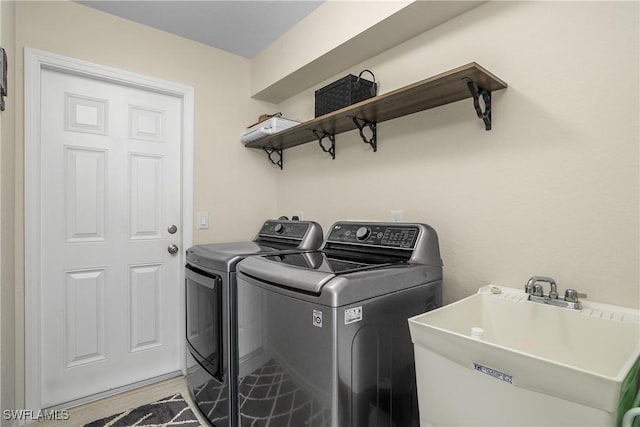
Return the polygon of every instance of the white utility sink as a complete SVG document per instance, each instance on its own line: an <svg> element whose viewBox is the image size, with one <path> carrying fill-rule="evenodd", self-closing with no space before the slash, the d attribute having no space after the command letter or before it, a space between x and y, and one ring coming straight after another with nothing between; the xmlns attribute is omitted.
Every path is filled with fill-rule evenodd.
<svg viewBox="0 0 640 427"><path fill-rule="evenodd" d="M523 425L615 425L621 393L637 380L635 371L630 373L640 354L640 326L638 310L583 301L584 309L576 310L527 301L527 294L522 290L486 285L476 294L442 308L408 319L415 348L421 418L424 425L464 424ZM470 337L473 327L484 329L484 338L480 340Z"/></svg>

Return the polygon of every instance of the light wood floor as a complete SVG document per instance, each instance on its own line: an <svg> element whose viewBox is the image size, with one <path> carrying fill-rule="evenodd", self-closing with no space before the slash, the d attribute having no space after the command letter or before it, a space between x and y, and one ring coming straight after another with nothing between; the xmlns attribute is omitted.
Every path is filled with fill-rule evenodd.
<svg viewBox="0 0 640 427"><path fill-rule="evenodd" d="M185 377L181 376L120 394L76 407L69 410L69 419L65 421L41 421L30 425L37 427L62 427L81 426L92 421L155 401L176 393L180 392L185 399L189 404L203 426L208 426L195 406L190 397Z"/></svg>

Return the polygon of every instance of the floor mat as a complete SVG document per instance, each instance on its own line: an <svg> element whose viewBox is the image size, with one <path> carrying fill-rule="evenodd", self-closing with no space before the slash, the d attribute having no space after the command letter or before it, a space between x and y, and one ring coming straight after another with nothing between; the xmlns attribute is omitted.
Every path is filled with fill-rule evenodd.
<svg viewBox="0 0 640 427"><path fill-rule="evenodd" d="M201 425L196 416L190 408L181 394L177 394L167 397L155 402L151 403L94 421L85 425L84 427L148 427L173 426L196 427Z"/></svg>

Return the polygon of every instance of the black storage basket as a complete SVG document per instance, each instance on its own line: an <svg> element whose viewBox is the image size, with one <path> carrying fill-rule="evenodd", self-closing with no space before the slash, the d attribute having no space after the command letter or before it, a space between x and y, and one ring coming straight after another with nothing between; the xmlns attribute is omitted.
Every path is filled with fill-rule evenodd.
<svg viewBox="0 0 640 427"><path fill-rule="evenodd" d="M370 98L374 96L377 92L377 86L374 75L373 82L351 74L346 76L328 85L315 91L315 118L331 112ZM364 70L360 75L365 72L369 72L373 76L370 70Z"/></svg>

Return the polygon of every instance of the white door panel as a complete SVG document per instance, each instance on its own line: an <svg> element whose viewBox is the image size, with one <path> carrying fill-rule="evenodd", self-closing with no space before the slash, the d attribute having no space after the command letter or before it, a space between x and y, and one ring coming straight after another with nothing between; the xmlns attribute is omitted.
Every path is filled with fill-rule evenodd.
<svg viewBox="0 0 640 427"><path fill-rule="evenodd" d="M175 97L49 70L42 70L42 170L42 288L41 341L42 405L47 407L179 370L181 341L179 301L181 257L170 255L166 247L181 242L181 163L182 101ZM166 228L172 224L178 225L178 232L170 235Z"/></svg>

